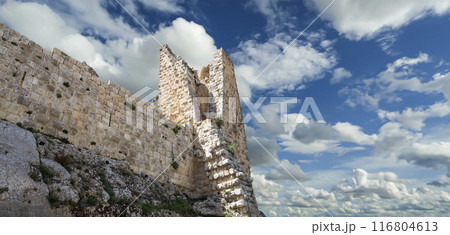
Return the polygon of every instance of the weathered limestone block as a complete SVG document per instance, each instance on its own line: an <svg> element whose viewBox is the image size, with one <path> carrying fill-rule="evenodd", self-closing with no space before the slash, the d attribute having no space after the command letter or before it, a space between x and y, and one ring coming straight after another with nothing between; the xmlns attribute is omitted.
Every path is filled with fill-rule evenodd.
<svg viewBox="0 0 450 235"><path fill-rule="evenodd" d="M2 191L0 194L0 216L47 216L51 215L50 206L45 196L48 195L48 190L45 184L41 182L35 182L30 176L34 169L39 166L39 156L36 147L36 141L31 133L4 121L0 121L0 187Z"/></svg>
<svg viewBox="0 0 450 235"><path fill-rule="evenodd" d="M48 159L41 159L42 165L52 170L54 174L52 181L48 186L50 191L58 192L59 200L64 201L69 201L75 203L77 203L79 200L78 192L71 186L70 179L70 175L68 171L62 166L58 163L52 160Z"/></svg>

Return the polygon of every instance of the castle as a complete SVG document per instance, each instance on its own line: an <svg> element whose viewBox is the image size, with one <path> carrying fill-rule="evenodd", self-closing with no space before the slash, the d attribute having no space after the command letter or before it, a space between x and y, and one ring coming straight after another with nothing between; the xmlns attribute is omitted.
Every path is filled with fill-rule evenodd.
<svg viewBox="0 0 450 235"><path fill-rule="evenodd" d="M129 91L110 81L106 83L100 80L96 72L85 63L75 60L56 48L50 52L15 31L0 23L0 118L15 123L19 123L25 128L43 133L69 142L79 147L88 148L108 157L127 161L135 173L147 175L162 181L169 181L181 188L190 197L219 196L225 209L247 217L260 215L253 190L242 114L232 60L223 49L217 50L211 63L199 71L192 69L179 56L175 56L167 45L160 48L159 96L148 102L133 95Z"/></svg>

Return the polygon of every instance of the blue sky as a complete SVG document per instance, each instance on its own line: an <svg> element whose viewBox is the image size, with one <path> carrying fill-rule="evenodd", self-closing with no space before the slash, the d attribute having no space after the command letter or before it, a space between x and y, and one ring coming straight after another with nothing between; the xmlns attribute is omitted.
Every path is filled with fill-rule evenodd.
<svg viewBox="0 0 450 235"><path fill-rule="evenodd" d="M261 210L268 216L328 216L327 210L334 216L449 216L450 202L450 60L450 0L373 1L337 0L297 40L293 41L332 1L328 0L249 0L245 1L119 0L122 5L160 42L169 46L197 69L209 63L215 50L222 47L228 52L234 61L241 96L249 97L253 104L259 97L296 97L300 102L288 105L287 123L281 123L279 104L270 103L269 98L258 109L268 123L259 123L254 117L247 123L246 130L256 195ZM57 47L79 60L87 62L98 72L103 80L112 80L133 91L147 85L154 88L158 86L158 43L127 14L115 0L0 1L0 21L22 33L48 49ZM298 118L302 103L306 97L313 97L326 123ZM285 48L286 50L275 62L271 63ZM244 115L248 114L248 107L243 105ZM296 179L292 178L285 170L286 168ZM270 64L267 70L257 77Z"/></svg>

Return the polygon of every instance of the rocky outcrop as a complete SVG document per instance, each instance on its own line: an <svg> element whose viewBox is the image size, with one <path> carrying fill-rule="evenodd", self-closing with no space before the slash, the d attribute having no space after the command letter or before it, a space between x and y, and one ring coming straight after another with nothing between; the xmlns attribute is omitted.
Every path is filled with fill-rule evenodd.
<svg viewBox="0 0 450 235"><path fill-rule="evenodd" d="M223 209L219 198L213 197L204 197L199 199L191 198L184 194L173 184L152 179L148 176L133 173L127 162L113 159L98 154L90 150L62 142L57 139L38 133L32 133L6 121L0 121L0 216L204 216L223 216Z"/></svg>
<svg viewBox="0 0 450 235"><path fill-rule="evenodd" d="M40 181L34 181L30 176L36 172L40 164L39 155L36 146L36 142L33 134L7 122L1 121L0 124L0 216L48 216L54 214L50 208L50 205L46 197L49 192L47 185Z"/></svg>

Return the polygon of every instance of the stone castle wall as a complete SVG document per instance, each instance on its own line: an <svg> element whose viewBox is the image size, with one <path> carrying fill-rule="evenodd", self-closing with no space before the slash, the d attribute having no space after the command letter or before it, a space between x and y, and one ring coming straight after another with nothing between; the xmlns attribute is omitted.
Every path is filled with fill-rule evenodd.
<svg viewBox="0 0 450 235"><path fill-rule="evenodd" d="M194 103L192 97L196 97L195 90L194 72L180 56L176 57L167 46L163 46L160 50L160 69L159 76L160 80L159 91L160 89L159 98L159 106L162 110L162 114L170 119L180 123L185 123L192 122L193 118Z"/></svg>
<svg viewBox="0 0 450 235"><path fill-rule="evenodd" d="M228 97L238 97L237 89L232 61L223 50L219 50L208 67L209 73L202 71L200 79L197 71L190 68L181 58L174 55L167 46L162 47L160 53L160 84L158 102L144 102L113 82L103 83L91 67L70 57L58 49L54 49L50 52L0 23L0 118L16 123L20 123L23 127L62 139L66 139L76 146L91 149L105 156L128 161L134 171L161 180L168 180L184 189L185 193L194 197L220 195L225 209L244 215L259 215L253 192L248 161L244 127L238 98L231 102ZM230 117L225 115L234 109L237 115ZM218 117L225 121L219 127L216 122ZM206 106L202 104L205 100L212 102Z"/></svg>
<svg viewBox="0 0 450 235"><path fill-rule="evenodd" d="M134 102L130 102L128 97L132 97L132 93L112 82L106 83L100 80L94 70L87 65L71 58L58 49L54 49L50 52L5 26L0 25L0 104L0 118L16 123L21 123L24 127L63 139L67 139L75 145L95 150L103 155L122 160L127 160L136 172L147 174L152 177L156 177L181 153L177 161L179 168L175 170L172 166L167 169L161 178L167 179L191 192L195 192L198 188L195 182L195 159L188 156L193 156L193 149L189 146L193 139L193 127L185 124L176 135L173 130L178 124L167 119L154 106L152 132L148 131L148 115L139 115L139 111L147 111L148 107L143 107Z"/></svg>

